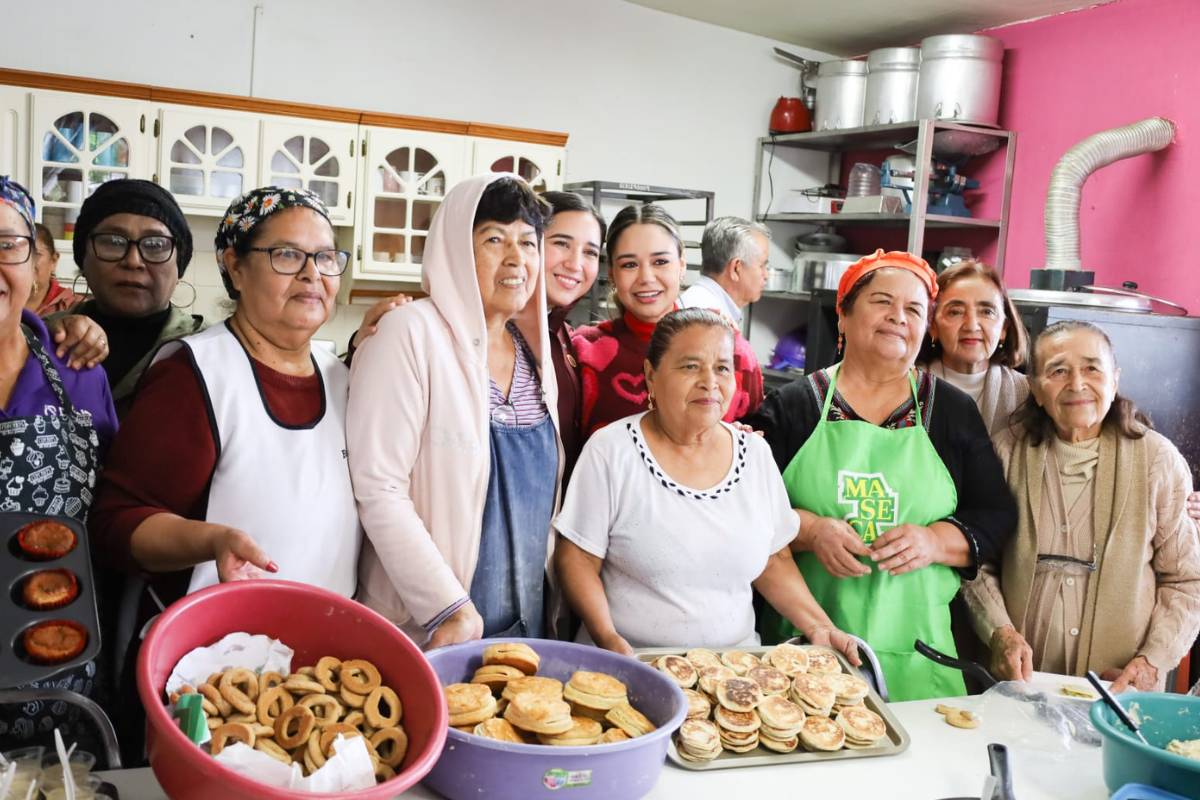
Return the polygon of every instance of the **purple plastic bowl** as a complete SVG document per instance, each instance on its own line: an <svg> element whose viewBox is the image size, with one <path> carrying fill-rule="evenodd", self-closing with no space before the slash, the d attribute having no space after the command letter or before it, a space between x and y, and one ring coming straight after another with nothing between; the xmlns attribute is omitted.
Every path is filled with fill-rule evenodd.
<svg viewBox="0 0 1200 800"><path fill-rule="evenodd" d="M680 688L664 674L635 659L590 646L566 642L532 639L503 640L528 643L541 658L538 675L555 678L566 684L574 671L583 670L607 673L626 684L630 702L658 727L653 733L625 742L576 747L541 746L501 742L449 729L442 754L423 783L451 800L486 797L490 800L526 800L548 789L571 787L571 798L603 798L607 800L637 800L654 787L664 763L669 738L686 718L687 704ZM430 651L425 655L443 685L469 681L482 662L482 651L498 640L480 640Z"/></svg>

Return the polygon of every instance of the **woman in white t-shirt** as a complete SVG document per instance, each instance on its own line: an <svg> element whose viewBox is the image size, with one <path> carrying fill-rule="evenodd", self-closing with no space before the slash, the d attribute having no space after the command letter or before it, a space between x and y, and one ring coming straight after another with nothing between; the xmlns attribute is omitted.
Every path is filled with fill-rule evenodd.
<svg viewBox="0 0 1200 800"><path fill-rule="evenodd" d="M578 638L616 652L631 653L633 647L671 646L720 648L757 644L752 587L813 642L833 646L858 664L855 642L835 627L808 590L788 549L800 525L766 442L721 421L737 388L733 361L734 331L710 310L686 309L667 314L657 325L649 343L644 385L628 387L649 401L650 410L615 422L593 435L584 448L555 526L559 536L554 559L566 599L583 622Z"/></svg>

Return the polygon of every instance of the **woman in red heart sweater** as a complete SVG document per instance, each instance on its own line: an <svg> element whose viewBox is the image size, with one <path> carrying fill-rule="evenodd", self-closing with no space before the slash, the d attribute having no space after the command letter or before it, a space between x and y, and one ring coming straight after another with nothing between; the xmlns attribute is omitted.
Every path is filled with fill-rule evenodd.
<svg viewBox="0 0 1200 800"><path fill-rule="evenodd" d="M612 288L610 299L619 312L619 317L575 330L571 340L577 352L582 385L582 427L585 437L611 422L649 409L653 400L646 390L644 367L650 337L658 320L676 308L686 264L682 239L677 222L658 205L630 205L617 214L609 230L606 242L609 278ZM725 418L726 422L741 419L756 410L763 400L762 374L755 355L748 342L738 332L735 346L736 392Z"/></svg>

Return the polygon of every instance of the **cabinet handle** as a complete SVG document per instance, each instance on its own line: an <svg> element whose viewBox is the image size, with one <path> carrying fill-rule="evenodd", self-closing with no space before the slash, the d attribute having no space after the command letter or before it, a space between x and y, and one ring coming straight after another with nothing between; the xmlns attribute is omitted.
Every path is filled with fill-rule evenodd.
<svg viewBox="0 0 1200 800"><path fill-rule="evenodd" d="M363 256L362 251L363 253L361 244L357 246L357 260L362 261Z"/></svg>
<svg viewBox="0 0 1200 800"><path fill-rule="evenodd" d="M352 200L351 202L352 194L352 193L348 191L347 196L346 207L349 209L352 205Z"/></svg>
<svg viewBox="0 0 1200 800"><path fill-rule="evenodd" d="M152 174L152 182L156 184L159 184L159 178L157 173Z"/></svg>
<svg viewBox="0 0 1200 800"><path fill-rule="evenodd" d="M160 121L157 119L155 119L153 129L153 137L158 138L160 134Z"/></svg>
<svg viewBox="0 0 1200 800"><path fill-rule="evenodd" d="M140 118L140 133L144 133L146 129L146 118L144 114Z"/></svg>
<svg viewBox="0 0 1200 800"><path fill-rule="evenodd" d="M350 141L350 157L354 159L354 141L352 138Z"/></svg>
<svg viewBox="0 0 1200 800"><path fill-rule="evenodd" d="M367 153L367 143L365 139L362 141L361 153L362 157L366 157Z"/></svg>

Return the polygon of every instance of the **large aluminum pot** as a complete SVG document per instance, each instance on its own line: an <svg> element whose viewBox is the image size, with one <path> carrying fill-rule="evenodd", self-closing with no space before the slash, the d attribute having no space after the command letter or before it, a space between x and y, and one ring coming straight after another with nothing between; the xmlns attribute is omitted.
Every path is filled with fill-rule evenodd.
<svg viewBox="0 0 1200 800"><path fill-rule="evenodd" d="M941 35L922 40L916 111L918 119L934 119L973 124L995 125L998 121L1003 51L1003 42L993 37L978 35Z"/></svg>
<svg viewBox="0 0 1200 800"><path fill-rule="evenodd" d="M916 119L916 102L921 53L917 48L878 48L870 52L867 59L868 69L864 109L864 125L874 125L906 122Z"/></svg>
<svg viewBox="0 0 1200 800"><path fill-rule="evenodd" d="M799 292L809 292L819 289L836 289L843 275L849 267L861 259L862 255L819 252L797 251L793 261L795 268L793 290Z"/></svg>
<svg viewBox="0 0 1200 800"><path fill-rule="evenodd" d="M821 63L818 70L815 131L854 128L862 126L867 77L867 63L863 61L827 61Z"/></svg>

